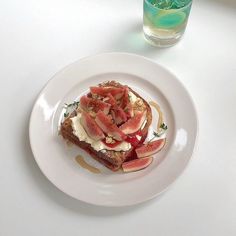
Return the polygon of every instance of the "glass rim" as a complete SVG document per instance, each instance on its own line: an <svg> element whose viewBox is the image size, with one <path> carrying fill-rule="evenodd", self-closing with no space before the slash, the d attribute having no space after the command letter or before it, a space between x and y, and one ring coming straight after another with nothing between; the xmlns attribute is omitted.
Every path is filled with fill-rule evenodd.
<svg viewBox="0 0 236 236"><path fill-rule="evenodd" d="M180 8L174 9L166 9L160 8L156 6L152 5L149 1L151 0L142 0L152 7L159 10L164 10L168 11L169 10L181 10L188 7L188 6L192 4L193 0L192 0L186 5Z"/></svg>

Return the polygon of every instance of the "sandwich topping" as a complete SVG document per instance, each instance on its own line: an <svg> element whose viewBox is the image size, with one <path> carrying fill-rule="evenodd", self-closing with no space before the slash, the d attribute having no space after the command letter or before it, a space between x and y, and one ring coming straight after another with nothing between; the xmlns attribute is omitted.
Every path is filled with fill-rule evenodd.
<svg viewBox="0 0 236 236"><path fill-rule="evenodd" d="M96 86L92 86L87 94L82 96L79 101L76 101L70 104L65 104L66 110L64 114L65 119L62 124L60 132L65 139L70 141L85 150L93 157L111 170L116 171L121 168L125 172L129 172L141 170L150 165L153 161L153 155L160 151L166 145L166 138L165 133L168 128L164 121L164 117L160 107L157 103L152 101L148 103L133 90L127 86L113 81L109 81ZM154 131L149 128L152 122L152 111L151 106L158 115L157 127ZM76 161L83 167L87 169L92 169L84 161L82 157L77 157ZM91 171L97 174L97 170L93 169Z"/></svg>
<svg viewBox="0 0 236 236"><path fill-rule="evenodd" d="M110 87L99 86L97 87L91 87L89 93L81 97L79 102L77 102L77 115L71 118L73 133L79 140L90 144L93 149L97 151L105 150L122 151L128 151L141 140L141 136L136 133L146 125L146 107L142 99L137 97L127 86L119 87Z"/></svg>
<svg viewBox="0 0 236 236"><path fill-rule="evenodd" d="M108 141L108 145L104 144L107 143L100 140L95 140L90 137L86 132L84 128L81 123L81 113L78 113L76 117L71 118L72 122L73 134L80 139L80 140L90 144L96 151L106 150L123 151L127 151L131 148L131 144L125 141L123 141L116 146L114 147L110 147ZM106 138L106 142L107 140L109 138ZM114 140L111 138L110 138L110 139Z"/></svg>

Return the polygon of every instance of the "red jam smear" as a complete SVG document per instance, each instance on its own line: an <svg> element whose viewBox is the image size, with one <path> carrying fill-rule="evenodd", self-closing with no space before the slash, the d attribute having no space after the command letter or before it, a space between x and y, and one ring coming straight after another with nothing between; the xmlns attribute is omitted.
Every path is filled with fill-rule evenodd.
<svg viewBox="0 0 236 236"><path fill-rule="evenodd" d="M135 149L133 149L131 154L129 156L125 161L126 162L133 160L138 159L137 155L135 151Z"/></svg>
<svg viewBox="0 0 236 236"><path fill-rule="evenodd" d="M106 139L102 140L102 141L107 147L114 148L120 144L122 142L120 141L116 141L113 143L106 143L105 140Z"/></svg>
<svg viewBox="0 0 236 236"><path fill-rule="evenodd" d="M142 142L142 138L140 140L136 137L138 136L142 137L143 136L142 131L140 130L136 132L127 136L126 141L130 143L134 148L137 147L140 142Z"/></svg>
<svg viewBox="0 0 236 236"><path fill-rule="evenodd" d="M133 149L131 153L127 159L126 161L130 161L138 158L135 151L136 148L142 145L145 140L147 136L147 133L144 135L141 130L138 131L132 134L127 135L127 137L125 141L130 143L132 145ZM104 138L102 141L107 147L114 148L122 142L123 141L116 141L113 143L106 143ZM141 138L140 140L135 136L140 136Z"/></svg>
<svg viewBox="0 0 236 236"><path fill-rule="evenodd" d="M147 136L147 133L145 134L140 130L132 134L128 135L126 141L131 143L131 144L133 147L132 153L130 155L127 159L126 162L129 161L133 160L138 159L137 155L135 151L136 148L142 145L145 140ZM139 141L136 136L137 135L141 137L141 138Z"/></svg>
<svg viewBox="0 0 236 236"><path fill-rule="evenodd" d="M135 147L139 144L140 140L136 138L138 137L134 136L127 136L126 141L130 143L133 147Z"/></svg>

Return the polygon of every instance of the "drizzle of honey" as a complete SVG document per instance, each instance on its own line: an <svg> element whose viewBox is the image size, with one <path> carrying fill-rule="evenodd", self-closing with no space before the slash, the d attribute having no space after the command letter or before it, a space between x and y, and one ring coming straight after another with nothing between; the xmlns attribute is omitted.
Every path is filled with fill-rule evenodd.
<svg viewBox="0 0 236 236"><path fill-rule="evenodd" d="M66 143L66 144L68 147L72 147L73 145L73 143L67 140Z"/></svg>
<svg viewBox="0 0 236 236"><path fill-rule="evenodd" d="M152 101L150 101L149 104L154 107L157 111L159 115L159 117L157 127L157 131L159 131L160 127L163 122L163 114L160 107L156 102Z"/></svg>
<svg viewBox="0 0 236 236"><path fill-rule="evenodd" d="M101 173L101 171L97 168L94 167L89 164L84 160L83 156L79 155L75 157L76 162L83 168L86 169L91 172L97 174Z"/></svg>

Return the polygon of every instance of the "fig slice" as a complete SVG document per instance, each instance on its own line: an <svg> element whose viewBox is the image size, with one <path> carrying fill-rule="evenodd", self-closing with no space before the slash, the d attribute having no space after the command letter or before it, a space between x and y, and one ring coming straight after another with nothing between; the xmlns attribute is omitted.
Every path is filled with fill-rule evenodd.
<svg viewBox="0 0 236 236"><path fill-rule="evenodd" d="M150 142L146 144L144 144L140 147L135 150L138 158L142 158L145 157L150 156L158 152L164 147L166 141L165 137L164 139L161 139Z"/></svg>
<svg viewBox="0 0 236 236"><path fill-rule="evenodd" d="M132 161L125 162L122 164L122 168L124 172L129 172L138 171L144 169L150 165L152 163L153 159L152 157L145 157L145 158L130 160Z"/></svg>
<svg viewBox="0 0 236 236"><path fill-rule="evenodd" d="M132 104L130 103L129 94L129 88L127 86L123 89L125 89L124 92L124 94L121 100L120 106L125 112L128 118L133 117L134 115L134 110Z"/></svg>
<svg viewBox="0 0 236 236"><path fill-rule="evenodd" d="M129 91L129 89L126 85L126 87L124 87L124 93L122 97L120 105L122 109L123 107L123 109L130 103L129 98L129 93L128 95Z"/></svg>
<svg viewBox="0 0 236 236"><path fill-rule="evenodd" d="M111 111L112 117L116 124L119 125L123 123L127 120L127 116L123 109L119 107L114 107Z"/></svg>
<svg viewBox="0 0 236 236"><path fill-rule="evenodd" d="M124 109L125 113L126 113L128 118L130 118L134 116L134 111L133 107L131 103L128 103L126 107Z"/></svg>
<svg viewBox="0 0 236 236"><path fill-rule="evenodd" d="M87 113L86 112L82 112L80 121L87 134L94 140L99 141L97 140L101 140L105 138L105 136L103 132L100 128L96 123L94 119Z"/></svg>
<svg viewBox="0 0 236 236"><path fill-rule="evenodd" d="M96 116L95 121L100 128L107 134L110 136L111 136L118 141L120 141L125 140L126 136L117 126L117 125L113 123L111 116L108 116L103 113L104 112L99 111Z"/></svg>
<svg viewBox="0 0 236 236"><path fill-rule="evenodd" d="M96 94L102 96L102 97L106 97L106 96L109 92L115 99L119 99L123 96L124 92L124 89L123 88L111 87L90 87L90 91L92 94Z"/></svg>
<svg viewBox="0 0 236 236"><path fill-rule="evenodd" d="M109 93L108 93L103 101L107 103L111 104L111 106L112 106L116 105L116 101L114 97Z"/></svg>
<svg viewBox="0 0 236 236"><path fill-rule="evenodd" d="M110 110L111 105L110 104L97 99L87 97L86 95L85 95L80 98L80 106L83 110L88 111L94 111L96 114L99 111L101 111L105 113L106 114L108 114Z"/></svg>
<svg viewBox="0 0 236 236"><path fill-rule="evenodd" d="M137 132L141 127L146 118L146 111L142 112L137 112L135 116L131 118L125 123L119 127L122 132L126 134L131 134Z"/></svg>

